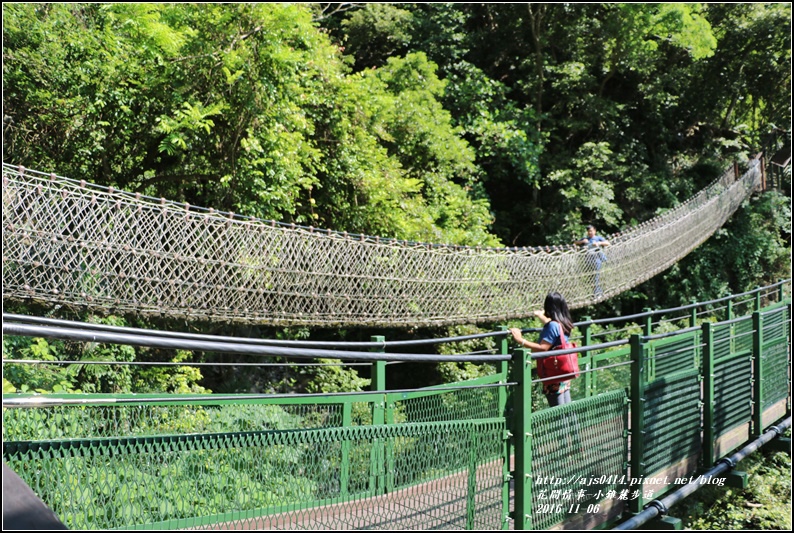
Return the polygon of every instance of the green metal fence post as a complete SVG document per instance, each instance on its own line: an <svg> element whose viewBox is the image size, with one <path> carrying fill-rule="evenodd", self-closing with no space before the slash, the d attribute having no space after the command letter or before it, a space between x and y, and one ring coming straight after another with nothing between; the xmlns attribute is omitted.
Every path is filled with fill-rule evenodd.
<svg viewBox="0 0 794 533"><path fill-rule="evenodd" d="M790 416L792 412L792 393L791 395L792 387L791 360L790 356L791 340L791 333L789 328L787 338L788 336L789 358L789 369L787 381L787 389L789 392L787 396L787 405L786 414ZM792 313L792 303L793 302L789 301L786 307L787 307L786 315L790 324Z"/></svg>
<svg viewBox="0 0 794 533"><path fill-rule="evenodd" d="M467 486L466 509L466 517L465 530L474 530L474 521L476 509L477 464L477 455L478 443L476 430L472 427L469 437L469 450L468 467Z"/></svg>
<svg viewBox="0 0 794 533"><path fill-rule="evenodd" d="M735 332L735 325L731 323L730 328L730 340L729 353L734 353L736 348L736 339L734 334ZM726 310L726 320L729 321L734 318L734 302L732 299L727 301Z"/></svg>
<svg viewBox="0 0 794 533"><path fill-rule="evenodd" d="M531 492L532 482L532 472L531 468L532 452L531 399L532 384L531 379L531 360L528 349L516 349L513 353L513 380L517 383L514 393L514 426L513 430L515 441L515 503L514 530L527 530L532 528L532 496Z"/></svg>
<svg viewBox="0 0 794 533"><path fill-rule="evenodd" d="M340 487L341 496L346 499L349 494L350 468L350 460L351 442L348 438L342 440L341 445ZM343 428L350 428L352 425L352 402L348 400L343 402L342 425Z"/></svg>
<svg viewBox="0 0 794 533"><path fill-rule="evenodd" d="M644 474L644 421L645 383L644 352L643 343L640 335L634 334L630 338L631 360L631 388L630 392L631 448L631 478L640 479ZM629 501L630 512L639 513L646 502L643 491L641 489L639 497ZM635 490L631 486L629 490Z"/></svg>
<svg viewBox="0 0 794 533"><path fill-rule="evenodd" d="M697 327L697 320L698 314L697 307L692 306L689 319L689 327L693 328ZM702 368L702 352L698 358L698 353L696 349L695 358L696 356L696 361L698 368ZM691 302L692 304L696 304L697 300L693 299Z"/></svg>
<svg viewBox="0 0 794 533"><path fill-rule="evenodd" d="M590 370L596 369L596 364L594 356L588 351L586 354L586 359L588 362L585 366L585 396L589 397L595 394L596 382L596 372ZM592 322L591 324L592 318L588 316L583 317L583 319L586 323L581 327L583 336L582 345L585 346L592 344L591 332Z"/></svg>
<svg viewBox="0 0 794 533"><path fill-rule="evenodd" d="M644 335L649 337L652 333L653 320L652 309L650 308L644 308L642 312L647 313L645 318L644 329Z"/></svg>
<svg viewBox="0 0 794 533"><path fill-rule="evenodd" d="M761 295L760 288L756 288L755 296L754 301L754 311L760 311L761 309Z"/></svg>
<svg viewBox="0 0 794 533"><path fill-rule="evenodd" d="M380 439L373 439L370 462L370 491L376 495L385 493L384 450L384 442ZM385 361L376 361L372 363L371 391L386 391L385 374L386 365ZM375 396L372 405L372 426L385 425L386 394ZM372 336L370 341L385 343L385 336ZM385 353L385 347L373 348L372 352Z"/></svg>
<svg viewBox="0 0 794 533"><path fill-rule="evenodd" d="M511 434L506 423L505 434L503 435L502 462L502 515L501 526L503 530L510 529L509 525L510 489L510 463L511 451L510 440ZM498 412L508 421L507 389L506 384L509 378L508 371L508 363L506 360L499 363L500 375L501 386L498 391ZM504 335L499 342L499 353L502 355L508 355L509 345L508 335ZM500 326L498 330L507 332L508 327L506 326Z"/></svg>
<svg viewBox="0 0 794 533"><path fill-rule="evenodd" d="M648 313L646 317L645 322L643 329L643 335L648 336L652 335L653 323L653 317L651 308L644 308L644 312ZM650 359L652 360L647 361L647 368L645 368L647 375L651 375L655 374L655 366L656 362L655 359Z"/></svg>
<svg viewBox="0 0 794 533"><path fill-rule="evenodd" d="M763 335L762 331L763 319L760 311L754 311L752 315L753 331L753 413L752 438L757 438L762 434L763 430L762 424L763 412L763 372L762 357Z"/></svg>
<svg viewBox="0 0 794 533"><path fill-rule="evenodd" d="M782 303L785 299L785 289L784 291L785 286L783 282L784 280L783 281L782 279L777 281L780 283L778 290L778 301Z"/></svg>
<svg viewBox="0 0 794 533"><path fill-rule="evenodd" d="M706 468L711 468L715 459L714 455L715 433L714 420L715 376L714 353L714 334L713 325L710 321L702 323L703 353L703 359L702 370L704 377L703 391L704 413L704 425L703 432L704 452L701 458L702 466Z"/></svg>

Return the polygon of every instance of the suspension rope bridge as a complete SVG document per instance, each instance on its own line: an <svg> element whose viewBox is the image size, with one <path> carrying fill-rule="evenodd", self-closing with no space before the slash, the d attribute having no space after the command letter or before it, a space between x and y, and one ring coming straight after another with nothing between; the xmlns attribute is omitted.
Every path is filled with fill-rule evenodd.
<svg viewBox="0 0 794 533"><path fill-rule="evenodd" d="M733 168L680 206L624 232L609 236L612 245L603 249L606 258L597 269L587 251L571 246L536 248L484 248L429 244L350 234L255 219L124 192L3 163L3 299L81 307L97 312L129 313L185 319L282 325L407 327L491 322L520 318L539 306L550 289L564 293L571 309L600 302L640 284L673 265L712 235L761 183L761 167L754 161L742 176Z"/></svg>

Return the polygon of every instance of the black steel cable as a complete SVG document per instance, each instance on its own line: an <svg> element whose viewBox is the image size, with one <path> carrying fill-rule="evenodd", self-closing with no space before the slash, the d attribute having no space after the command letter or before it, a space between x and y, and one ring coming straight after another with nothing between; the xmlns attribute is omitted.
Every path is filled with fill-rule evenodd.
<svg viewBox="0 0 794 533"><path fill-rule="evenodd" d="M9 335L48 337L89 342L120 344L158 348L206 351L253 355L278 356L315 359L317 358L348 359L356 361L374 361L378 360L430 362L456 361L461 362L491 362L509 360L510 355L425 355L393 353L338 351L306 348L302 349L263 345L253 345L234 342L216 342L135 334L109 333L71 328L3 323L3 333Z"/></svg>

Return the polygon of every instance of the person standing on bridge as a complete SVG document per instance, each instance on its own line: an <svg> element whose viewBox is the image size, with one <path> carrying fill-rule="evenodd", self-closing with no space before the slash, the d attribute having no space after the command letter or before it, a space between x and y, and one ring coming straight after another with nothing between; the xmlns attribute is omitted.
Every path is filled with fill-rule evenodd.
<svg viewBox="0 0 794 533"><path fill-rule="evenodd" d="M607 260L606 256L602 250L603 247L610 245L610 242L602 236L597 235L597 229L592 225L587 226L587 235L574 243L578 245L587 246L588 250L587 263L589 267L595 271L595 297L600 296L603 292L600 283L600 270L602 266Z"/></svg>
<svg viewBox="0 0 794 533"><path fill-rule="evenodd" d="M534 313L544 324L540 334L539 344L524 339L519 328L513 328L509 330L515 341L522 347L529 348L534 352L548 351L562 345L562 333L567 338L573 328L570 312L566 300L559 292L551 292L545 298L543 311L537 309ZM551 407L571 403L570 388L570 379L558 382L543 382L543 392L548 402ZM540 369L540 359L537 365Z"/></svg>

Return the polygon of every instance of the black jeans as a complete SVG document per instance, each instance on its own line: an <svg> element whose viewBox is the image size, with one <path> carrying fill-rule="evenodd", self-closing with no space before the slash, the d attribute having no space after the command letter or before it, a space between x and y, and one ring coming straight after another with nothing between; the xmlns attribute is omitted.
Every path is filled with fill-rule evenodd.
<svg viewBox="0 0 794 533"><path fill-rule="evenodd" d="M555 393L545 394L550 407L558 406L566 404L571 403L570 388L564 392L560 394Z"/></svg>

